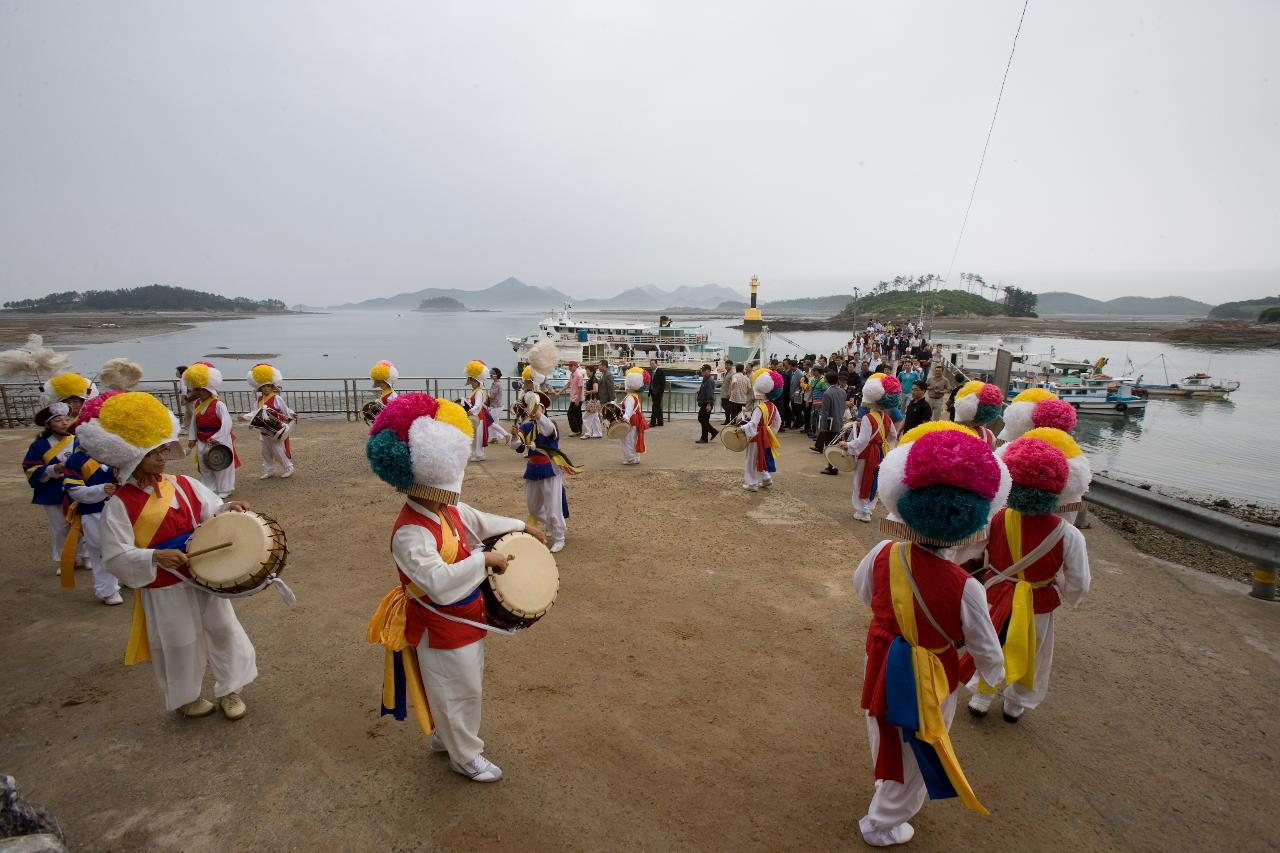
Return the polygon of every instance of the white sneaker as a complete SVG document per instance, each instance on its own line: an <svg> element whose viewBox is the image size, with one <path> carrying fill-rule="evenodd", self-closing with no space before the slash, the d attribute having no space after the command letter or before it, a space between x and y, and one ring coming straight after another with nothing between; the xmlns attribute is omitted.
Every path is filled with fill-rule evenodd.
<svg viewBox="0 0 1280 853"><path fill-rule="evenodd" d="M561 551L565 547L565 543L562 541L553 544L549 549L551 553L557 553Z"/></svg>
<svg viewBox="0 0 1280 853"><path fill-rule="evenodd" d="M439 736L438 730L433 730L430 739L430 750L434 753L447 753L447 747Z"/></svg>
<svg viewBox="0 0 1280 853"><path fill-rule="evenodd" d="M874 830L863 827L860 821L860 828L864 841L871 846L884 847L908 843L914 836L914 828L908 823L903 823L888 830Z"/></svg>
<svg viewBox="0 0 1280 853"><path fill-rule="evenodd" d="M854 516L855 520L868 523L871 521L871 517L869 513L855 512Z"/></svg>
<svg viewBox="0 0 1280 853"><path fill-rule="evenodd" d="M123 599L119 592L117 592L108 597L99 600L105 605L112 606L123 604Z"/></svg>
<svg viewBox="0 0 1280 853"><path fill-rule="evenodd" d="M274 473L263 473L259 479L264 480L270 479L274 477Z"/></svg>
<svg viewBox="0 0 1280 853"><path fill-rule="evenodd" d="M476 782L495 782L502 778L502 771L497 765L490 761L484 755L480 755L464 766L454 761L450 762L451 769L455 772L465 776Z"/></svg>
<svg viewBox="0 0 1280 853"><path fill-rule="evenodd" d="M281 479L286 479L292 477L294 473L294 469L291 469L281 475Z"/></svg>
<svg viewBox="0 0 1280 853"><path fill-rule="evenodd" d="M746 491L751 492L757 492L759 488L755 485L745 484L741 487Z"/></svg>
<svg viewBox="0 0 1280 853"><path fill-rule="evenodd" d="M982 718L986 716L995 698L995 694L973 693L970 698L967 705L969 711L974 717Z"/></svg>
<svg viewBox="0 0 1280 853"><path fill-rule="evenodd" d="M774 482L770 479L764 481L761 485L764 488L771 488Z"/></svg>

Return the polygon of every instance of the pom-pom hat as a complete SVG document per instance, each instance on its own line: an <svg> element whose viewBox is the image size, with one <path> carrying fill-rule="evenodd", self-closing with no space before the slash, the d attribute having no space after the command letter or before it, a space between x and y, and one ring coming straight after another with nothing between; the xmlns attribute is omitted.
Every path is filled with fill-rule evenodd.
<svg viewBox="0 0 1280 853"><path fill-rule="evenodd" d="M249 372L246 380L253 389L258 390L263 386L269 384L277 388L283 388L283 378L281 372L269 363L260 363L253 366Z"/></svg>
<svg viewBox="0 0 1280 853"><path fill-rule="evenodd" d="M370 379L375 382L382 382L392 386L399 377L398 371L393 363L387 360L380 360L372 366L369 373Z"/></svg>
<svg viewBox="0 0 1280 853"><path fill-rule="evenodd" d="M156 397L143 392L125 392L106 396L97 408L97 415L79 426L76 432L77 440L91 457L101 463L116 469L122 482L127 482L142 459L156 449L166 446L170 448L170 458L180 458L182 453L177 441L180 429L177 419Z"/></svg>
<svg viewBox="0 0 1280 853"><path fill-rule="evenodd" d="M74 423L77 428L81 425L99 416L100 411L106 400L125 392L121 390L109 390L89 399L82 406Z"/></svg>
<svg viewBox="0 0 1280 853"><path fill-rule="evenodd" d="M629 391L638 391L649 383L650 377L647 370L639 367L632 367L627 370L624 376L624 386Z"/></svg>
<svg viewBox="0 0 1280 853"><path fill-rule="evenodd" d="M68 405L62 402L54 402L43 408L34 415L33 420L35 425L42 428L46 427L49 421L57 417L68 417L70 412Z"/></svg>
<svg viewBox="0 0 1280 853"><path fill-rule="evenodd" d="M206 390L216 397L223 380L222 374L212 363L205 361L200 361L192 364L182 373L182 380L189 389L196 390Z"/></svg>
<svg viewBox="0 0 1280 853"><path fill-rule="evenodd" d="M780 396L785 384L781 374L768 368L759 367L752 374L752 388L756 398L776 400Z"/></svg>
<svg viewBox="0 0 1280 853"><path fill-rule="evenodd" d="M986 424L1000 416L1004 396L996 385L979 381L970 381L961 386L955 397L954 408L955 420L963 423Z"/></svg>
<svg viewBox="0 0 1280 853"><path fill-rule="evenodd" d="M1063 453L1068 467L1068 479L1059 496L1059 511L1075 508L1088 490L1092 477L1091 464L1074 439L1064 431L1052 428L1040 427L1028 431L1023 437L1037 439L1053 446ZM1004 451L1004 446L999 450Z"/></svg>
<svg viewBox="0 0 1280 853"><path fill-rule="evenodd" d="M87 399L97 394L97 390L91 381L83 376L75 373L66 372L54 376L45 382L42 389L47 399L61 401L73 398Z"/></svg>
<svg viewBox="0 0 1280 853"><path fill-rule="evenodd" d="M1065 455L1059 448L1045 440L1027 435L1001 446L999 456L1009 471L1012 486L1006 502L1010 508L1029 515L1041 515L1053 512L1069 480L1069 467Z"/></svg>
<svg viewBox="0 0 1280 853"><path fill-rule="evenodd" d="M900 401L901 390L901 382L894 377L883 373L875 373L870 376L864 384L862 391L862 397L865 404L875 404L886 411L897 407Z"/></svg>
<svg viewBox="0 0 1280 853"><path fill-rule="evenodd" d="M1035 428L1045 427L1054 428L1069 433L1073 431L1077 423L1077 415L1075 409L1068 402L1058 399L1048 399L1037 402L1032 410L1031 420Z"/></svg>
<svg viewBox="0 0 1280 853"><path fill-rule="evenodd" d="M1057 396L1043 388L1029 388L1017 394L1006 408L1003 415L1004 426L998 436L1002 441L1009 442L1021 436L1033 427L1032 414L1036 404L1044 400L1058 400Z"/></svg>
<svg viewBox="0 0 1280 853"><path fill-rule="evenodd" d="M478 379L487 373L487 364L481 360L470 360L465 366L464 370L465 374L468 379Z"/></svg>
<svg viewBox="0 0 1280 853"><path fill-rule="evenodd" d="M405 393L388 403L374 420L366 446L366 456L374 473L383 481L414 498L454 505L458 500L474 434L468 415L458 404L423 393Z"/></svg>

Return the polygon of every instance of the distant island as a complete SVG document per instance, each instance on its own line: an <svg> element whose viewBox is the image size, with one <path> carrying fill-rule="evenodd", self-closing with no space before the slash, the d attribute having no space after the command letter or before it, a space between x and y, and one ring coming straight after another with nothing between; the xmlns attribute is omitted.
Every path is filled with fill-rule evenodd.
<svg viewBox="0 0 1280 853"><path fill-rule="evenodd" d="M432 312L455 312L468 311L467 306L458 300L448 296L435 296L421 301L417 308L413 311Z"/></svg>
<svg viewBox="0 0 1280 853"><path fill-rule="evenodd" d="M1128 296L1105 300L1099 300L1067 292L1047 292L1038 294L1038 313L1044 316L1068 315L1163 316L1192 317L1203 317L1209 315L1213 306L1207 303L1179 296L1170 296L1153 298Z"/></svg>
<svg viewBox="0 0 1280 853"><path fill-rule="evenodd" d="M1218 319L1265 320L1261 315L1269 309L1280 305L1280 296L1275 296L1258 299L1224 303L1213 308L1209 313L1210 318ZM1265 319L1266 322L1276 322L1271 319Z"/></svg>
<svg viewBox="0 0 1280 853"><path fill-rule="evenodd" d="M216 294L179 287L154 284L148 286L111 290L68 291L49 294L41 298L9 301L4 303L4 308L12 311L36 313L159 311L192 312L271 313L290 313L284 302L277 299L254 300L242 297L227 297Z"/></svg>

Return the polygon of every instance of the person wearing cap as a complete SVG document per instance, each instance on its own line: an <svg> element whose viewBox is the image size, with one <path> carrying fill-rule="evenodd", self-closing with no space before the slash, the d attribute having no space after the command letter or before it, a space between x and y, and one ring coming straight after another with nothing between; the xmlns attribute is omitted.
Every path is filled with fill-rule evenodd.
<svg viewBox="0 0 1280 853"><path fill-rule="evenodd" d="M620 442L624 465L640 465L640 455L646 452L644 434L648 427L648 422L644 415L639 391L651 380L648 372L640 367L631 367L624 373L624 386L626 390L623 400L623 422L629 424L630 429Z"/></svg>
<svg viewBox="0 0 1280 853"><path fill-rule="evenodd" d="M961 660L961 677L972 694L967 705L972 716L985 717L998 692L1003 698L1002 716L1006 722L1017 723L1024 713L1039 706L1047 694L1053 658L1054 613L1063 602L1073 608L1082 603L1091 583L1085 538L1072 524L1055 514L1063 498L1078 494L1080 473L1071 469L1065 450L1076 445L1067 433L1051 428L1037 428L1001 447L996 453L1008 469L1012 483L1005 507L991 520L985 555L987 600L992 621L1003 640L1005 687L977 676L967 658Z"/></svg>
<svg viewBox="0 0 1280 853"><path fill-rule="evenodd" d="M391 551L399 582L383 599L368 626L366 640L384 646L382 712L405 720L411 707L423 733L429 736L431 752L448 752L451 769L475 782L496 782L503 771L485 756L480 735L486 618L482 589L489 567L499 573L506 570L507 558L503 553L483 550L483 540L527 528L521 520L486 514L458 500L473 440L471 421L460 405L421 393L405 393L387 405L372 424L365 454L375 475L407 496L393 527ZM546 536L534 527L527 531L545 544Z"/></svg>
<svg viewBox="0 0 1280 853"><path fill-rule="evenodd" d="M269 479L275 476L275 468L279 466L281 479L291 478L295 470L292 458L289 430L290 425L297 420L296 414L286 404L281 393L283 389L283 378L281 372L270 364L260 363L251 368L246 381L258 394L255 411L244 416L246 421L251 421L259 409L271 408L286 426L286 433L281 437L259 430L263 472L260 479Z"/></svg>
<svg viewBox="0 0 1280 853"><path fill-rule="evenodd" d="M565 388L569 396L567 411L568 424L572 435L580 437L583 432L583 404L585 400L585 373L580 367L577 359L568 359L568 376Z"/></svg>
<svg viewBox="0 0 1280 853"><path fill-rule="evenodd" d="M239 693L257 677L256 652L229 602L190 582L186 543L198 525L222 512L248 510L246 502L225 502L215 492L189 476L166 474L167 461L181 457L179 423L158 399L143 392L125 392L106 399L95 416L77 427L77 438L91 457L116 469L121 484L101 510L101 550L104 569L135 590L132 622L125 657L126 666L150 660L167 709L189 717L203 717L220 707L227 719L240 719L248 710ZM201 696L205 668L213 668L216 705Z"/></svg>
<svg viewBox="0 0 1280 853"><path fill-rule="evenodd" d="M393 384L398 380L398 371L393 363L384 359L375 363L370 370L370 377L374 388L379 394L379 401L384 405L398 396Z"/></svg>
<svg viewBox="0 0 1280 853"><path fill-rule="evenodd" d="M66 461L73 451L74 436L70 432L73 420L68 404L60 401L49 404L35 414L34 423L41 431L29 446L22 464L22 469L33 492L31 504L44 507L51 535L52 558L56 568L59 564L70 526L63 510L63 482Z"/></svg>
<svg viewBox="0 0 1280 853"><path fill-rule="evenodd" d="M871 608L860 706L865 710L876 788L859 828L864 841L873 847L908 843L915 833L909 821L929 799L959 797L966 808L986 814L964 775L949 738L959 678L959 645L966 647L980 676L995 684L1004 677L1003 656L982 585L952 560L952 548L982 534L993 515L1003 504L1010 487L1009 473L985 444L966 430L926 424L885 457L879 469L880 495L892 520L881 524L900 538L883 540L869 551L852 575L855 592Z"/></svg>
<svg viewBox="0 0 1280 853"><path fill-rule="evenodd" d="M466 381L469 391L463 403L472 424L474 440L470 461L483 461L485 457L485 449L489 443L489 431L492 415L488 407L487 395L481 384L481 378L487 372L487 365L481 360L472 360L465 365Z"/></svg>
<svg viewBox="0 0 1280 853"><path fill-rule="evenodd" d="M741 427L748 440L748 445L744 452L743 489L750 492L757 492L760 487L769 488L773 483L772 475L776 472L777 455L780 447L777 433L781 426L781 416L773 400L784 391L780 374L761 367L752 374L751 385L756 403L748 419Z"/></svg>
<svg viewBox="0 0 1280 853"><path fill-rule="evenodd" d="M98 391L93 382L79 374L67 372L52 376L42 387L44 398L49 401L61 402L67 406L69 417L74 421L83 403L88 399L97 395Z"/></svg>
<svg viewBox="0 0 1280 853"><path fill-rule="evenodd" d="M882 374L872 374L863 385L863 403L865 408L860 414L846 444L847 454L856 459L853 475L852 503L855 520L869 523L876 503L877 475L881 461L889 451L894 435L892 414L900 402L901 387L896 378Z"/></svg>
<svg viewBox="0 0 1280 853"><path fill-rule="evenodd" d="M520 439L527 450L526 469L524 473L526 504L530 517L539 522L554 553L562 550L565 543L569 513L564 476L580 473L582 469L574 464L559 447L558 427L548 416L546 410L547 397L534 390L529 390L522 396L527 418L517 428Z"/></svg>
<svg viewBox="0 0 1280 853"><path fill-rule="evenodd" d="M188 448L195 448L195 461L203 484L224 500L235 489L235 470L241 464L235 449L232 417L227 407L218 397L223 378L221 372L209 362L200 361L190 365L183 375L183 381L194 399L193 414L188 433ZM228 447L233 452L233 463L220 471L212 471L203 461L209 448L214 445Z"/></svg>

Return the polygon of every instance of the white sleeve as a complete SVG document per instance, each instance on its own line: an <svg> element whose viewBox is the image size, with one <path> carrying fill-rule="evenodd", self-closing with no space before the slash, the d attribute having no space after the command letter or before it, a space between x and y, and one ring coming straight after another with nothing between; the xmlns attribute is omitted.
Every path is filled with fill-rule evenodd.
<svg viewBox="0 0 1280 853"><path fill-rule="evenodd" d="M986 592L982 584L973 577L965 582L961 606L961 619L966 649L974 660L978 674L989 684L999 684L1004 678L1003 650L989 614Z"/></svg>
<svg viewBox="0 0 1280 853"><path fill-rule="evenodd" d="M750 418L742 427L743 430L748 439L754 438L758 431L761 418L761 411L759 407L755 407Z"/></svg>
<svg viewBox="0 0 1280 853"><path fill-rule="evenodd" d="M857 456L869 445L873 431L869 417L864 415L858 422L856 427L851 432L851 436L846 445L848 453L852 456Z"/></svg>
<svg viewBox="0 0 1280 853"><path fill-rule="evenodd" d="M1081 532L1068 522L1063 521L1066 528L1063 540L1063 565L1056 576L1055 581L1064 602L1073 608L1079 606L1088 593L1091 581L1086 542Z"/></svg>
<svg viewBox="0 0 1280 853"><path fill-rule="evenodd" d="M285 403L283 396L277 395L273 400L275 407L286 419L293 418L295 415L294 411Z"/></svg>
<svg viewBox="0 0 1280 853"><path fill-rule="evenodd" d="M127 587L144 587L156 579L156 570L151 549L138 548L134 543L134 532L124 503L115 497L106 502L101 513L100 545L103 567Z"/></svg>
<svg viewBox="0 0 1280 853"><path fill-rule="evenodd" d="M226 504L219 496L199 480L185 475L178 475L191 485L201 503L200 522L205 521L224 510Z"/></svg>
<svg viewBox="0 0 1280 853"><path fill-rule="evenodd" d="M855 590L865 603L870 606L873 594L874 568L874 561L883 548L893 544L893 540L885 540L869 550L853 573L853 584Z"/></svg>
<svg viewBox="0 0 1280 853"><path fill-rule="evenodd" d="M103 501L107 496L105 492L106 483L92 486L77 485L69 485L64 488L72 500L82 504L93 504Z"/></svg>
<svg viewBox="0 0 1280 853"><path fill-rule="evenodd" d="M456 506L460 519L467 530L476 536L479 541L512 532L522 531L526 529L525 523L518 519L486 513L478 510L468 504L459 502Z"/></svg>
<svg viewBox="0 0 1280 853"><path fill-rule="evenodd" d="M625 397L624 404L624 410L623 417L624 421L630 421L631 417L634 415L636 407L634 397L629 394Z"/></svg>
<svg viewBox="0 0 1280 853"><path fill-rule="evenodd" d="M548 437L553 436L556 430L555 424L544 413L540 411L537 420L539 432L544 436Z"/></svg>
<svg viewBox="0 0 1280 853"><path fill-rule="evenodd" d="M405 524L397 530L392 540L392 555L399 568L437 604L450 604L468 597L486 577L483 552L477 551L453 564L446 564L438 552L433 535L423 527Z"/></svg>
<svg viewBox="0 0 1280 853"><path fill-rule="evenodd" d="M780 412L776 406L773 409L773 413L770 422L770 428L776 433L781 426L781 419Z"/></svg>
<svg viewBox="0 0 1280 853"><path fill-rule="evenodd" d="M197 414L194 409L195 404L189 404L186 410L190 415L187 432L187 438L190 440L197 440L197 428L196 424Z"/></svg>

